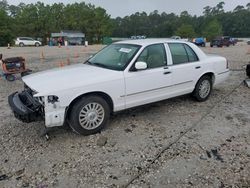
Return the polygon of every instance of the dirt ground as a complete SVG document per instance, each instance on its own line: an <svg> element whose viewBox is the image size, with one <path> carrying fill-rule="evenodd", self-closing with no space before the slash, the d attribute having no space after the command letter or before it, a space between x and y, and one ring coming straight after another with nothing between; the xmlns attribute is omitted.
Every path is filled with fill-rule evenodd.
<svg viewBox="0 0 250 188"><path fill-rule="evenodd" d="M8 95L24 87L18 76L16 82L9 82L1 78L0 84L0 187L6 188L23 187L36 187L40 188L55 187L65 188L82 187L146 187L214 187L218 188L229 187L250 187L250 90L241 82L246 78L245 73L242 69L250 60L250 46L241 43L227 48L201 48L208 53L215 53L226 57L229 61L232 72L227 82L215 87L209 100L202 103L195 102L190 96L184 96L125 111L112 116L108 127L99 134L88 136L79 136L69 130L58 128L51 131L49 140L39 136L43 128L43 122L27 124L21 122L14 118L7 103ZM28 67L35 72L61 66L67 66L67 63L80 63L104 46L89 46L87 47L48 47L0 48L0 52L6 57L17 56L22 56L26 58Z"/></svg>

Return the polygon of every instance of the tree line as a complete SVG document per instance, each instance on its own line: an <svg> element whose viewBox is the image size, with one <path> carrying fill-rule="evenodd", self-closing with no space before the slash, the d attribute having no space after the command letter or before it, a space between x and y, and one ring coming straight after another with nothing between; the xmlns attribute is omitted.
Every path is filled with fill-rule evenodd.
<svg viewBox="0 0 250 188"><path fill-rule="evenodd" d="M144 35L148 37L169 37L173 35L178 35L184 38L191 37L198 37L202 36L210 39L219 35L227 35L235 37L250 37L250 2L246 6L238 5L233 11L224 11L225 2L221 2L213 7L207 6L203 8L203 14L199 16L189 14L186 10L179 15L172 13L168 14L164 12L160 13L156 10L148 14L145 12L137 12L129 16L119 17L112 19L105 9L89 4L83 2L64 5L63 3L56 3L49 5L39 2L32 4L21 3L17 6L8 4L7 0L0 0L0 46L6 45L12 42L15 37L20 36L27 36L36 38L40 38L45 42L47 37L50 37L52 32L59 32L62 30L78 30L85 33L88 41L91 43L100 43L104 36L121 37L127 37L140 35Z"/></svg>

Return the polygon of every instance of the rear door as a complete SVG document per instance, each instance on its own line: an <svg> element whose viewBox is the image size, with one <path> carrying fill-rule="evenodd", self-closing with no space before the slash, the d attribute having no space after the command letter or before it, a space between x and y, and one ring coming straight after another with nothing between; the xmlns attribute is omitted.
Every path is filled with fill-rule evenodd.
<svg viewBox="0 0 250 188"><path fill-rule="evenodd" d="M171 72L172 76L172 83L171 92L174 92L176 96L189 93L192 92L199 77L202 72L203 67L202 66L202 62L200 62L198 57L196 53L194 51L188 44L184 43L168 43L169 50L171 54L172 64L172 65L168 67Z"/></svg>

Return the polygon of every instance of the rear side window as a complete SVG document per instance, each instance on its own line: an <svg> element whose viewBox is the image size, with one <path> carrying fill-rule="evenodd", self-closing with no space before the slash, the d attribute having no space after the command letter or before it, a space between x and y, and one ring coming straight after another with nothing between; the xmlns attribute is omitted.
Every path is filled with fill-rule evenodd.
<svg viewBox="0 0 250 188"><path fill-rule="evenodd" d="M193 62L198 61L198 58L196 54L191 48L192 47L187 46L189 45L184 44L184 46L186 50L188 56L189 62Z"/></svg>
<svg viewBox="0 0 250 188"><path fill-rule="evenodd" d="M188 45L180 43L170 43L169 46L172 56L173 64L176 65L185 63L198 61L198 58L194 51Z"/></svg>

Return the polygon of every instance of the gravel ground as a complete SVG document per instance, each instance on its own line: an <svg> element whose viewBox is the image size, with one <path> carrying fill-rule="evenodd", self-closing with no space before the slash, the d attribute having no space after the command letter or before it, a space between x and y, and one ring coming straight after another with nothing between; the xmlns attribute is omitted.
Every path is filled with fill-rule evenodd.
<svg viewBox="0 0 250 188"><path fill-rule="evenodd" d="M113 116L107 128L99 134L88 136L79 136L68 130L57 128L51 131L49 140L39 136L43 128L43 123L38 123L25 124L15 119L7 104L7 98L10 93L18 90L22 90L23 84L20 80L9 82L3 79L0 80L0 187L36 187L40 188L55 187L178 187L250 187L250 89L241 83L245 78L245 72L240 70L250 60L249 47L244 44L239 44L228 48L201 48L208 53L215 53L226 57L229 61L232 71L228 81L216 87L208 101L201 103L196 102L189 96L184 96L125 111L119 113ZM37 48L31 47L6 49L0 47L0 51L5 57L22 56L26 58L28 67L35 72L65 65L70 62L71 64L83 62L86 58L104 46L89 46L87 47L41 47Z"/></svg>

